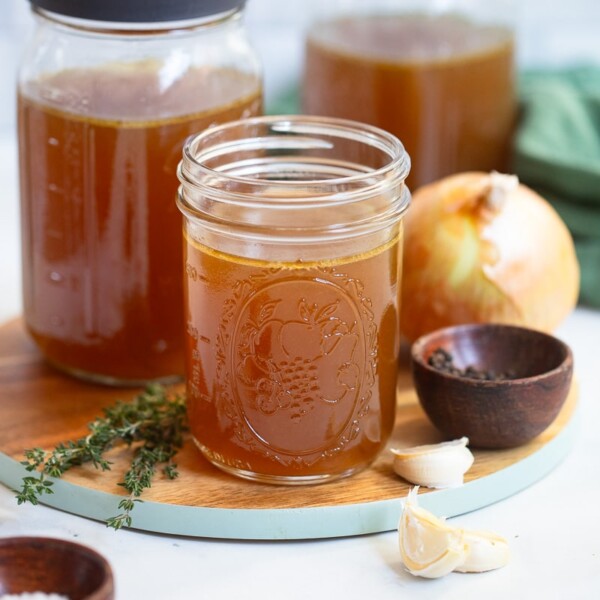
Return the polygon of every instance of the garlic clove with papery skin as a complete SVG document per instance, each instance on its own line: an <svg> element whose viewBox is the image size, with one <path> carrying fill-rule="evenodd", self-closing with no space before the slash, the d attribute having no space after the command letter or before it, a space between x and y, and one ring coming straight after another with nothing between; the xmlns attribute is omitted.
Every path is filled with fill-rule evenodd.
<svg viewBox="0 0 600 600"><path fill-rule="evenodd" d="M402 449L390 449L394 456L393 467L394 471L409 482L431 488L441 488L456 487L462 485L464 481L464 475L473 464L474 458L467 446L469 441L467 437L453 441Z"/></svg>
<svg viewBox="0 0 600 600"><path fill-rule="evenodd" d="M485 531L474 531L463 529L464 538L467 548L467 552L465 560L461 565L455 568L456 571L463 572L483 572L500 568L504 566L509 562L510 554L508 543L504 538L494 533Z"/></svg>
<svg viewBox="0 0 600 600"><path fill-rule="evenodd" d="M412 575L428 578L438 578L450 573L465 561L467 549L462 533L458 530L449 526L442 520L420 507L417 500L418 487L414 487L409 493L405 503L399 525L399 543L402 562Z"/></svg>
<svg viewBox="0 0 600 600"><path fill-rule="evenodd" d="M419 506L417 497L419 486L411 489L405 501L398 528L400 550L402 562L412 575L428 578L436 578L444 576L453 571L474 573L487 571L503 567L508 563L510 556L508 544L505 539L494 533L482 531L467 530L449 525L445 520L441 519Z"/></svg>

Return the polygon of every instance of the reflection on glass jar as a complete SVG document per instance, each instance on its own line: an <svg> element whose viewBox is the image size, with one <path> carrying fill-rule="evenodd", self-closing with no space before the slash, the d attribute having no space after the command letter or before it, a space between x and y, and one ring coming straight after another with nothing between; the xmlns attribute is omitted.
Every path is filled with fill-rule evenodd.
<svg viewBox="0 0 600 600"><path fill-rule="evenodd" d="M408 158L399 142L391 135L371 127L333 119L272 117L242 121L211 130L188 141L180 168L180 208L185 213L188 406L192 434L205 456L220 468L246 478L286 484L309 483L348 475L367 466L384 446L393 428L396 396L401 245L401 220L409 200L404 180L408 171Z"/></svg>
<svg viewBox="0 0 600 600"><path fill-rule="evenodd" d="M369 14L330 17L313 25L307 38L302 108L309 113L361 120L390 131L401 139L413 162L409 184L416 187L452 173L470 170L503 170L508 166L510 143L516 112L514 72L514 43L512 29L484 13L489 7L498 8L495 1L478 9L485 15L475 17L459 10L461 4L475 4L457 1L445 4L446 11L425 13L421 3L419 12L377 14L377 3L368 6Z"/></svg>
<svg viewBox="0 0 600 600"><path fill-rule="evenodd" d="M181 216L176 206L177 184L176 170L185 138L207 126L261 113L261 85L257 61L245 38L236 7L221 15L204 15L202 5L189 10L188 3L175 2L154 14L132 15L137 9L108 2L94 20L87 19L85 3L63 2L60 7L70 14L54 14L37 7L38 30L21 69L18 97L22 216L24 308L27 327L49 361L72 374L105 383L132 384L183 376L184 322L182 304ZM132 17L147 18L155 16L156 23L131 23ZM186 16L187 20L175 24L162 22Z"/></svg>

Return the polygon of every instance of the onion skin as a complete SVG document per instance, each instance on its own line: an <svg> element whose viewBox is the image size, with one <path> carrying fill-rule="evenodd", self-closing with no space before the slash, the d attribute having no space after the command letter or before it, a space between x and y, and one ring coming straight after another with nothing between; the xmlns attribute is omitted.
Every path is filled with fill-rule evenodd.
<svg viewBox="0 0 600 600"><path fill-rule="evenodd" d="M528 187L519 184L505 194L501 203L493 206L489 201L490 181L499 174L492 175L482 172L469 172L448 177L418 189L404 221L405 227L402 291L401 332L410 341L438 328L457 324L493 322L520 325L551 333L575 307L579 292L580 273L573 242L567 227L549 203Z"/></svg>

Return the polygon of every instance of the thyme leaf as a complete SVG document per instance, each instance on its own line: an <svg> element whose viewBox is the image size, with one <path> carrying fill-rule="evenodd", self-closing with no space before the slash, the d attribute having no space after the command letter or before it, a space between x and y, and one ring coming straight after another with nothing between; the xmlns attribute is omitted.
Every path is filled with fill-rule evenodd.
<svg viewBox="0 0 600 600"><path fill-rule="evenodd" d="M131 465L120 484L129 494L119 502L118 509L122 512L106 521L106 525L116 530L133 525L131 513L143 492L150 487L158 467L171 480L178 476L177 466L173 459L183 445L188 426L184 396L169 396L161 385L150 385L130 402L120 402L104 410L104 415L88 424L89 434L75 441L69 441L59 444L51 451L35 448L25 450L22 463L31 475L23 478L21 490L14 490L18 505L27 502L37 505L44 494L53 494L51 478L59 479L70 468L90 462L99 471L109 471L112 463L103 457L114 446L123 445L132 449Z"/></svg>

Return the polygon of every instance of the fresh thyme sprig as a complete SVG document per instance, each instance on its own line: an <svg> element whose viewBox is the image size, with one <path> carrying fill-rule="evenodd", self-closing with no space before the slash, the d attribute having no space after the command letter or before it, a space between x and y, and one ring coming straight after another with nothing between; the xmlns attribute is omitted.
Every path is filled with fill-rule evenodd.
<svg viewBox="0 0 600 600"><path fill-rule="evenodd" d="M124 526L129 527L132 523L131 513L144 490L150 487L157 468L162 464L162 472L171 480L178 476L177 466L172 460L183 445L188 426L184 398L180 396L170 397L162 386L152 385L130 402L121 402L104 410L104 416L88 424L89 434L80 439L59 444L53 451L47 452L40 448L27 449L22 463L28 471L37 475L24 476L21 491L15 490L18 505L27 502L37 505L41 496L52 493L53 482L48 478L59 478L72 467L91 462L94 467L102 471L110 470L112 464L104 458L104 453L120 443L133 448L131 465L120 485L130 494L121 500L118 506L121 513L107 520L107 525L118 530Z"/></svg>

